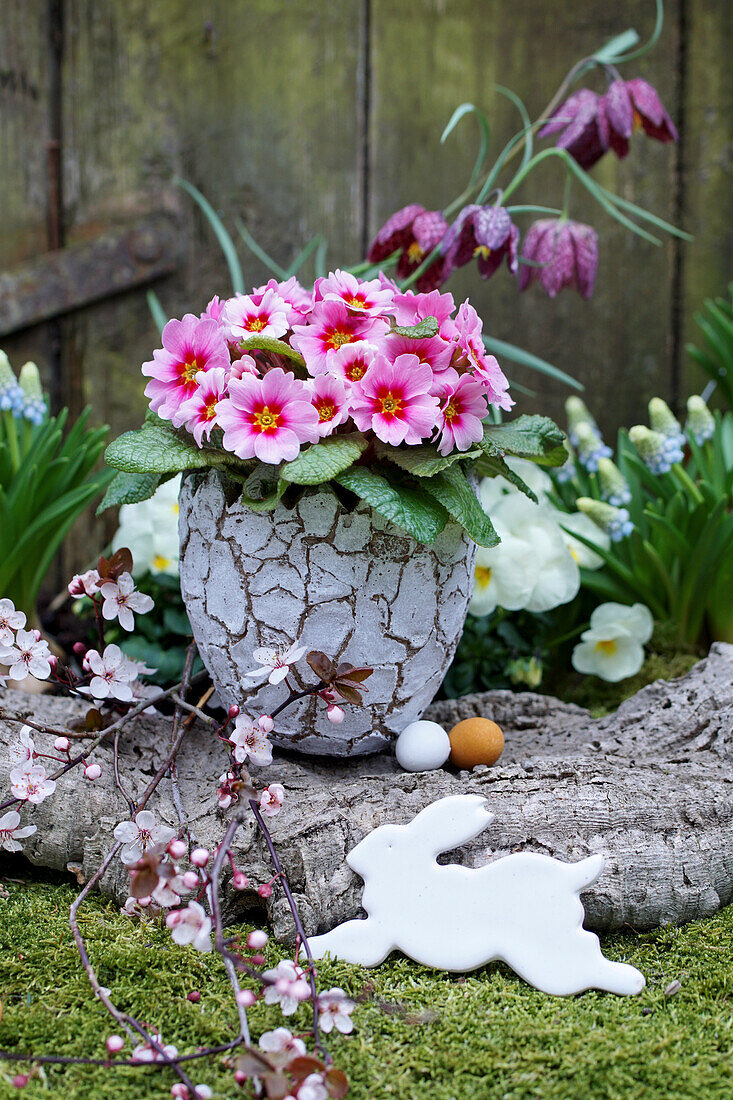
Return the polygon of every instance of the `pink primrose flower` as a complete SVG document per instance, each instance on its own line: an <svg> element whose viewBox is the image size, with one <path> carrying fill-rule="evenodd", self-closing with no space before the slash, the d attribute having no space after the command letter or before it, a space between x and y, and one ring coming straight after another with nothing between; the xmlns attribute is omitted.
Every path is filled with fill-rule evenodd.
<svg viewBox="0 0 733 1100"><path fill-rule="evenodd" d="M217 426L216 411L217 404L226 396L229 377L229 372L221 368L216 368L206 372L200 372L197 376L198 387L192 396L181 405L179 412L187 430L193 435L199 447L203 444L204 434L209 440L212 429ZM253 363L250 357L246 357Z"/></svg>
<svg viewBox="0 0 733 1100"><path fill-rule="evenodd" d="M221 300L219 296L215 295L209 302L205 310L200 316L201 320L208 319L214 320L218 323L221 323L222 319L225 302Z"/></svg>
<svg viewBox="0 0 733 1100"><path fill-rule="evenodd" d="M229 382L229 396L218 403L216 407L218 422L224 431L223 445L225 449L244 459L256 457L263 462L272 464L295 459L302 443L316 440L318 433L319 415L312 405L305 385L292 374L278 367L272 369L261 379L249 374Z"/></svg>
<svg viewBox="0 0 733 1100"><path fill-rule="evenodd" d="M466 300L459 309L456 318L457 337L452 362L461 374L468 370L483 387L490 404L509 410L515 403L508 393L509 384L495 357L486 352L481 335L482 323L474 308Z"/></svg>
<svg viewBox="0 0 733 1100"><path fill-rule="evenodd" d="M379 279L361 282L350 272L337 270L325 278L321 278L316 281L314 289L314 301L329 300L343 302L349 310L371 316L380 316L393 312L394 291L390 288L383 286Z"/></svg>
<svg viewBox="0 0 733 1100"><path fill-rule="evenodd" d="M319 416L318 435L322 437L329 435L337 426L345 421L349 414L349 401L344 383L337 378L329 374L323 374L304 384L311 395L311 401Z"/></svg>
<svg viewBox="0 0 733 1100"><path fill-rule="evenodd" d="M486 397L482 383L467 373L457 378L455 385L447 385L441 402L438 419L438 425L441 430L439 449L440 455L447 455L455 448L461 451L469 450L471 444L483 439L483 427L482 420L487 414Z"/></svg>
<svg viewBox="0 0 733 1100"><path fill-rule="evenodd" d="M268 289L262 295L258 302L252 295L237 294L226 302L223 315L224 323L228 325L232 336L237 339L259 336L280 339L288 330L288 306L274 290Z"/></svg>
<svg viewBox="0 0 733 1100"><path fill-rule="evenodd" d="M440 325L449 320L455 309L455 304L452 293L448 292L442 293L438 289L425 293L415 293L411 290L395 295L395 320L398 325L403 326L414 325L431 316L435 317Z"/></svg>
<svg viewBox="0 0 733 1100"><path fill-rule="evenodd" d="M406 353L416 355L420 362L429 366L435 373L439 374L450 367L453 348L450 343L439 336L424 338L413 338L394 334L387 337L382 341L381 350L383 354L390 362L394 362L398 356Z"/></svg>
<svg viewBox="0 0 733 1100"><path fill-rule="evenodd" d="M172 319L164 327L162 336L163 348L153 352L153 360L143 364L141 373L152 378L145 388L145 395L150 398L151 409L164 419L170 420L178 427L182 422L178 415L181 404L194 393L198 384L195 378L199 372L219 367L229 369L230 359L227 344L218 322L209 318L202 320L188 313L182 320Z"/></svg>
<svg viewBox="0 0 733 1100"><path fill-rule="evenodd" d="M379 349L377 345L364 340L348 344L343 346L338 355L331 359L328 369L328 374L346 384L349 389L352 383L359 382L365 375Z"/></svg>
<svg viewBox="0 0 733 1100"><path fill-rule="evenodd" d="M273 277L264 285L254 289L250 295L258 305L265 293L269 290L273 291L286 305L286 314L289 327L297 323L302 323L312 308L312 298L311 293L302 287L294 275L284 282L277 282Z"/></svg>
<svg viewBox="0 0 733 1100"><path fill-rule="evenodd" d="M257 377L260 377L260 369L254 357L248 354L244 354L238 359L232 362L229 373L229 378L240 378L247 374L251 374Z"/></svg>
<svg viewBox="0 0 733 1100"><path fill-rule="evenodd" d="M316 303L306 325L294 325L297 346L304 358L309 371L313 375L318 375L332 369L344 346L363 340L374 340L386 334L390 327L386 320L351 312L343 302L330 300Z"/></svg>
<svg viewBox="0 0 733 1100"><path fill-rule="evenodd" d="M436 424L439 400L429 392L433 383L433 371L414 354L399 355L392 364L382 354L376 357L363 379L354 388L352 396L352 417L361 431L373 429L379 439L393 445L418 443L432 432Z"/></svg>

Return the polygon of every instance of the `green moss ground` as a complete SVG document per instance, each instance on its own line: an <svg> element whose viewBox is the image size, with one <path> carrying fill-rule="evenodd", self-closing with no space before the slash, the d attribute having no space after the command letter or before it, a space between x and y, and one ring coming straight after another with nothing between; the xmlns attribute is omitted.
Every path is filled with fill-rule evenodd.
<svg viewBox="0 0 733 1100"><path fill-rule="evenodd" d="M493 965L467 978L433 973L400 958L373 971L329 962L321 967L321 986L341 985L354 997L364 997L355 1012L356 1034L328 1043L337 1062L350 1076L353 1100L398 1097L402 1100L518 1100L526 1098L616 1100L730 1100L733 1093L733 913L733 906L711 918L679 929L606 937L604 948L609 957L634 963L646 974L648 986L638 999L591 992L569 999L551 998L529 988L502 966ZM4 880L0 901L0 1049L104 1056L104 1039L110 1030L105 1010L92 999L68 930L68 909L75 889L64 880L33 880L25 864L5 864L20 881ZM225 977L217 958L174 946L168 933L155 924L140 925L122 917L112 903L95 896L80 914L100 980L109 986L117 1003L156 1028L182 1051L228 1041L236 1022ZM167 1071L50 1066L20 1094L9 1082L19 1067L0 1061L0 1098L58 1096L70 1100L124 1100L168 1097L172 1080ZM211 1084L223 1098L243 1095L212 1059L193 1078ZM258 1005L250 1013L254 1035L283 1022L277 1010ZM683 984L678 995L665 997L665 988L676 978ZM201 1002L193 1005L185 997L193 989L201 990ZM305 1007L300 1009L295 1029L307 1027Z"/></svg>

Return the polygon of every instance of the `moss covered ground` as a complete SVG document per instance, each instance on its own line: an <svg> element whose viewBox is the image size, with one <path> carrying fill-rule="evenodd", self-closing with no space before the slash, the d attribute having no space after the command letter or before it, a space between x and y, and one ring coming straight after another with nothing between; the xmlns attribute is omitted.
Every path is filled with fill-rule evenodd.
<svg viewBox="0 0 733 1100"><path fill-rule="evenodd" d="M647 976L647 988L637 999L592 992L568 999L551 998L529 988L500 964L466 977L436 974L400 958L372 971L330 962L322 965L320 987L341 986L357 999L354 1036L328 1040L335 1059L351 1078L351 1100L398 1097L402 1100L523 1100L530 1097L551 1100L729 1100L733 1095L733 910L733 906L709 919L680 928L605 937L604 948L609 957L634 963ZM39 879L24 863L7 861L0 891L0 1049L104 1057L104 1039L111 1031L104 1008L92 998L68 930L68 909L75 888L62 879ZM116 1003L156 1028L182 1051L229 1041L236 1025L224 970L216 957L173 946L169 933L154 923L132 923L110 901L94 896L79 918L101 981L110 987ZM0 1097L62 1097L66 1100L120 1100L168 1098L172 1078L167 1070L48 1067L20 1093L10 1083L20 1067L0 1059ZM193 1076L212 1086L219 1097L243 1096L213 1058ZM249 1013L254 1035L284 1022L276 1009L259 1004ZM307 1010L301 1007L293 1029L307 1029ZM192 989L202 992L199 1004L186 1000ZM664 995L674 980L681 982L679 993Z"/></svg>

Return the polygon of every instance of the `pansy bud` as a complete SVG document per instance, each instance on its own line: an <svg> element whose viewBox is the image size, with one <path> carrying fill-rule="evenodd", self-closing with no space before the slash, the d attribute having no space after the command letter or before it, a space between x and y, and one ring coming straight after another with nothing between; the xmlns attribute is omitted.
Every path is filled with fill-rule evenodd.
<svg viewBox="0 0 733 1100"><path fill-rule="evenodd" d="M629 431L629 438L636 448L639 454L651 472L657 476L669 472L674 464L682 461L683 454L678 442L642 425L635 425Z"/></svg>
<svg viewBox="0 0 733 1100"><path fill-rule="evenodd" d="M601 496L604 501L616 507L621 507L631 502L631 490L624 476L612 460L607 457L601 457L598 462L598 474Z"/></svg>
<svg viewBox="0 0 733 1100"><path fill-rule="evenodd" d="M693 395L688 398L687 405L688 416L686 426L687 432L700 447L713 436L715 429L715 421L702 397L698 395Z"/></svg>
<svg viewBox="0 0 733 1100"><path fill-rule="evenodd" d="M581 497L576 500L577 509L585 514L602 530L606 533L613 542L617 542L629 536L634 529L634 525L627 509L615 507L608 503L585 497Z"/></svg>

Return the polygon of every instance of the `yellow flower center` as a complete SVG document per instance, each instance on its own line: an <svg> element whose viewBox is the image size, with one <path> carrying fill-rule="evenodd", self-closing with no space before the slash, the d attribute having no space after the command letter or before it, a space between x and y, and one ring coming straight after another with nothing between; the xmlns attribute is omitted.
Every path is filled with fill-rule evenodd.
<svg viewBox="0 0 733 1100"><path fill-rule="evenodd" d="M491 568L479 565L475 567L475 578L477 586L482 589L486 588L490 583L492 572Z"/></svg>
<svg viewBox="0 0 733 1100"><path fill-rule="evenodd" d="M272 411L266 406L254 414L255 427L262 433L271 432L275 430L279 424L280 418L279 413Z"/></svg>
<svg viewBox="0 0 733 1100"><path fill-rule="evenodd" d="M334 404L321 404L318 408L320 422L330 421L335 414L336 410Z"/></svg>
<svg viewBox="0 0 733 1100"><path fill-rule="evenodd" d="M491 255L492 250L484 245L478 245L474 250L474 257L476 258L480 257L481 258L488 259Z"/></svg>
<svg viewBox="0 0 733 1100"><path fill-rule="evenodd" d="M381 410L384 413L391 415L395 415L402 407L402 401L390 393L380 398Z"/></svg>
<svg viewBox="0 0 733 1100"><path fill-rule="evenodd" d="M213 419L216 415L216 405L219 399L218 396L210 398L206 404L203 413L205 419L208 420Z"/></svg>
<svg viewBox="0 0 733 1100"><path fill-rule="evenodd" d="M359 361L356 361L347 367L345 373L350 381L359 381L364 375L366 371L366 367L364 363Z"/></svg>
<svg viewBox="0 0 733 1100"><path fill-rule="evenodd" d="M363 298L351 297L345 299L346 304L356 309L365 309L365 303Z"/></svg>
<svg viewBox="0 0 733 1100"><path fill-rule="evenodd" d="M196 375L201 368L198 363L196 357L191 360L186 362L183 366L182 377L185 383L195 383Z"/></svg>
<svg viewBox="0 0 733 1100"><path fill-rule="evenodd" d="M353 334L351 332L343 330L334 330L331 334L326 342L333 348L338 348L347 343L352 342L353 338Z"/></svg>
<svg viewBox="0 0 733 1100"><path fill-rule="evenodd" d="M244 327L248 328L251 332L259 332L265 328L267 324L267 320L259 317L250 320Z"/></svg>
<svg viewBox="0 0 733 1100"><path fill-rule="evenodd" d="M568 547L569 551L572 558L577 562L579 561L579 555L577 551L572 547Z"/></svg>
<svg viewBox="0 0 733 1100"><path fill-rule="evenodd" d="M632 132L637 132L643 128L643 122L638 110L634 109L633 114L633 127Z"/></svg>
<svg viewBox="0 0 733 1100"><path fill-rule="evenodd" d="M420 263L424 257L424 252L416 241L413 241L408 248L407 253L408 260L412 263Z"/></svg>
<svg viewBox="0 0 733 1100"><path fill-rule="evenodd" d="M595 648L598 651L602 653L606 656L612 656L617 651L617 645L616 641L612 639L601 640L596 643Z"/></svg>
<svg viewBox="0 0 733 1100"><path fill-rule="evenodd" d="M153 568L159 571L166 569L171 563L171 559L165 557L156 553L152 561Z"/></svg>
<svg viewBox="0 0 733 1100"><path fill-rule="evenodd" d="M450 423L459 413L453 401L449 401L444 410L443 411L444 418Z"/></svg>

